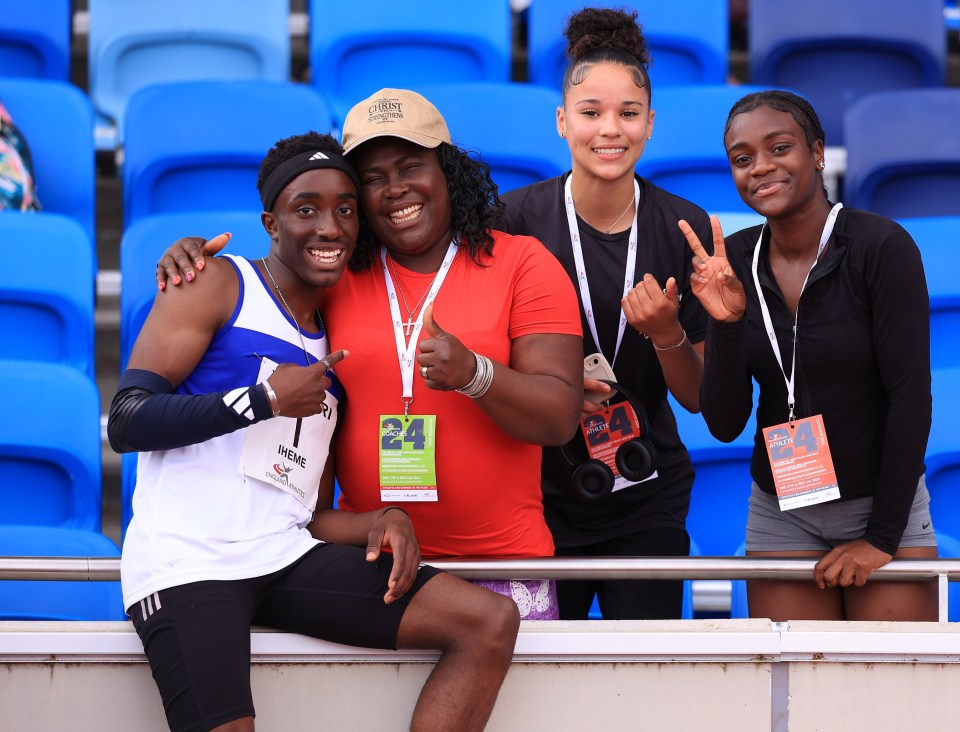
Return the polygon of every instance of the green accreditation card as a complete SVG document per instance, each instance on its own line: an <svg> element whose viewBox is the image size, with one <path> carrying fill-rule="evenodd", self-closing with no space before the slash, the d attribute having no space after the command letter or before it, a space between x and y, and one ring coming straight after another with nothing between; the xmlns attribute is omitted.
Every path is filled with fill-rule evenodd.
<svg viewBox="0 0 960 732"><path fill-rule="evenodd" d="M379 476L381 500L385 502L410 501L438 501L435 459L435 445L436 415L380 415L379 442Z"/></svg>

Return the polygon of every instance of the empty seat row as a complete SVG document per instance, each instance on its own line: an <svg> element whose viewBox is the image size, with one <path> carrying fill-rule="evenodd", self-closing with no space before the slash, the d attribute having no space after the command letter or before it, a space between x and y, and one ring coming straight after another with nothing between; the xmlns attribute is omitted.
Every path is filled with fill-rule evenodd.
<svg viewBox="0 0 960 732"><path fill-rule="evenodd" d="M30 353L19 353L20 360L0 360L0 379L4 383L6 416L0 423L0 556L25 557L85 557L119 558L120 550L115 542L102 533L102 483L100 421L101 402L97 386L89 374L68 364L24 360ZM119 581L68 581L25 580L0 582L0 620L121 620L125 618ZM0 216L0 230L15 219L41 219L37 216L10 214ZM5 349L16 336L6 332L2 340ZM50 229L51 243L64 232ZM9 318L2 318L4 332L12 325ZM79 229L75 223L65 220L68 225Z"/></svg>
<svg viewBox="0 0 960 732"><path fill-rule="evenodd" d="M842 120L848 141L845 168L842 172L842 190L830 190L831 198L857 208L870 210L891 218L960 216L960 138L953 129L960 118L960 89L952 88L887 90L862 97L848 106ZM652 105L656 113L656 128L637 166L638 172L662 187L695 202L711 212L749 211L735 190L721 136L729 110L740 97L764 87L723 85L698 87L694 90L667 88L655 92Z"/></svg>
<svg viewBox="0 0 960 732"><path fill-rule="evenodd" d="M151 85L134 94L129 104L123 177L125 225L147 214L210 208L259 209L255 173L264 153L276 139L311 129L328 132L335 125L331 102L306 85L290 82L249 81L207 82ZM960 138L951 130L960 114L960 88L878 92L850 105L843 124L850 130L842 192L832 189L831 195L854 207L869 209L893 218L960 215ZM478 82L459 84L412 86L433 100L447 118L455 141L489 163L502 192L561 173L569 167L569 152L555 130L555 111L560 102L560 91L538 84ZM765 87L722 84L661 88L652 97L658 125L637 166L638 172L659 186L695 202L711 212L749 212L734 188L721 135L730 108L742 95ZM60 82L0 78L0 96L24 133L33 153L38 194L45 211L68 215L84 226L93 247L95 207L91 104L82 91Z"/></svg>
<svg viewBox="0 0 960 732"><path fill-rule="evenodd" d="M563 28L567 16L584 5L576 0L533 1L524 15L526 36L517 36L508 0L481 0L463 6L437 0L418 2L417 12L387 0L342 3L308 0L310 83L329 98L338 121L353 102L382 87L402 87L458 81L508 81L514 78L516 46L524 50L528 68L521 78L556 88L566 64ZM885 89L944 86L946 77L946 25L943 0L852 0L842 3L816 0L798 15L787 0L751 0L748 19L749 79L752 84L793 88L809 96L820 109L831 144L843 145L842 112L847 105L865 94ZM197 79L267 79L281 82L289 78L291 50L288 3L241 0L169 1L89 0L89 90L97 111L100 148L114 147L122 137L126 101L136 90L150 84ZM637 10L652 54L651 75L655 88L675 84L723 83L728 77L729 15L727 0L633 0L615 5ZM0 73L44 76L64 80L70 45L70 2L59 0L42 19L25 9L7 11L9 29L0 35Z"/></svg>
<svg viewBox="0 0 960 732"><path fill-rule="evenodd" d="M37 195L44 210L69 216L82 226L93 246L95 231L95 153L93 141L93 108L87 95L77 87L61 81L7 78L0 75L0 99L27 141L32 157Z"/></svg>

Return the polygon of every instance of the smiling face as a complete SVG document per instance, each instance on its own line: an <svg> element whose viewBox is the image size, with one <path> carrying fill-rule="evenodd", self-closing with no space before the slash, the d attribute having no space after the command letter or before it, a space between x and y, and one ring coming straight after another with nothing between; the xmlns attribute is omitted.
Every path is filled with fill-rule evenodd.
<svg viewBox="0 0 960 732"><path fill-rule="evenodd" d="M557 113L557 131L566 138L572 155L572 167L576 176L588 176L605 180L615 180L627 176L633 177L633 171L653 130L654 113L649 106L650 97L648 88L637 86L633 76L625 66L612 63L598 63L589 70L581 83L572 86L567 92L564 103Z"/></svg>
<svg viewBox="0 0 960 732"><path fill-rule="evenodd" d="M313 287L330 287L339 280L356 244L359 227L358 196L354 183L345 172L333 168L310 170L300 175L288 184L279 195L273 210L262 214L264 227L274 241L272 253L290 272L304 283Z"/></svg>
<svg viewBox="0 0 960 732"><path fill-rule="evenodd" d="M821 179L818 173L818 165L824 160L823 140L814 141L812 148L807 143L804 131L790 113L762 106L732 117L724 139L734 181L741 197L749 207L768 218L775 218L793 213L813 205L823 205L824 199Z"/></svg>
<svg viewBox="0 0 960 732"><path fill-rule="evenodd" d="M362 144L350 156L358 171L361 182L361 200L367 220L374 234L398 263L411 269L425 271L438 268L452 235L452 212L446 177L440 167L436 151L395 137L381 137Z"/></svg>

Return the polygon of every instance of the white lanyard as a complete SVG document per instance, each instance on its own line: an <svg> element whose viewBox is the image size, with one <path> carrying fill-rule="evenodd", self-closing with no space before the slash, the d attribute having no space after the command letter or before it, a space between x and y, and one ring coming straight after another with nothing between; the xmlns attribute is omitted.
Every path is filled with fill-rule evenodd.
<svg viewBox="0 0 960 732"><path fill-rule="evenodd" d="M752 265L752 274L759 301L764 324L769 339L775 356L785 380L788 393L787 399L790 423L794 420L795 393L795 371L797 328L799 313L799 299L793 327L793 351L790 377L787 377L768 307L765 300L758 276L758 268L763 232L762 228L761 233L755 248ZM811 272L816 265L832 233L838 213L842 207L842 203L837 203L831 210L826 220L818 247L817 256L806 276L800 291L800 296L802 296Z"/></svg>
<svg viewBox="0 0 960 732"><path fill-rule="evenodd" d="M576 268L577 280L586 319L598 351L602 352L596 326L584 263L579 231L572 194L571 186L572 172L565 182L564 197L568 224ZM637 249L637 220L639 211L635 211L629 237L622 297L626 297L633 286ZM627 322L626 314L621 310L614 356L610 362L612 368L615 364ZM640 192L639 185L634 178L634 208L638 209Z"/></svg>
<svg viewBox="0 0 960 732"><path fill-rule="evenodd" d="M391 277L386 261L387 249L381 245L381 259L393 324L402 382L402 400L404 404L404 414L406 415L413 400L412 393L416 346L423 324L423 313L435 298L452 264L458 249L456 238L450 242L445 258L435 276L422 307L419 312L408 342L405 340L404 323L400 313L396 289Z"/></svg>

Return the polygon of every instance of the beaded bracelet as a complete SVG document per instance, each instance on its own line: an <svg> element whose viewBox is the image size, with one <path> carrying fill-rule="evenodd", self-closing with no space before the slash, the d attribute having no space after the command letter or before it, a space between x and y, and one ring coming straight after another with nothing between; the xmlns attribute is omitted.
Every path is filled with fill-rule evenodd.
<svg viewBox="0 0 960 732"><path fill-rule="evenodd" d="M683 345L687 340L687 335L684 330L683 336L679 342L674 345L662 348L657 346L655 342L651 341L656 351L662 352L676 349Z"/></svg>

